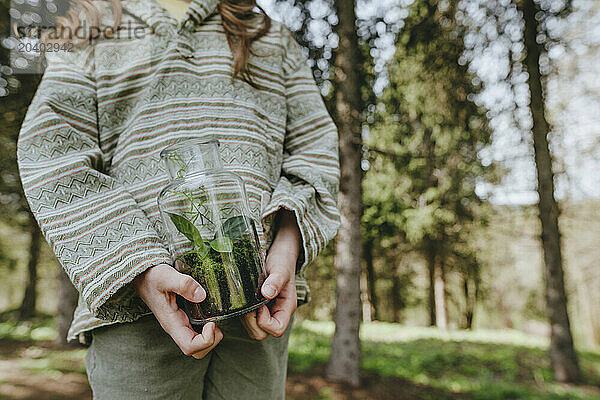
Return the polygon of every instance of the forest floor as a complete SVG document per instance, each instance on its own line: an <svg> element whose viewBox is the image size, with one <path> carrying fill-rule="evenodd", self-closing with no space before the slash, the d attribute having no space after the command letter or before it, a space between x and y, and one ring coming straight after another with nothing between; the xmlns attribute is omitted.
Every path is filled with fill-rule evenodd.
<svg viewBox="0 0 600 400"><path fill-rule="evenodd" d="M565 385L554 382L544 348L547 344L545 340L513 331L440 331L436 329L409 327L384 323L367 323L361 329L363 382L360 388L352 388L324 379L324 366L329 354L333 324L326 322L303 321L295 326L291 337L287 397L291 400L325 400L480 399L600 399L600 352L583 351L579 354L586 381L583 385ZM53 345L51 339L55 333L48 320L44 319L30 324L0 322L0 399L70 400L91 398L84 367L85 348L58 348Z"/></svg>

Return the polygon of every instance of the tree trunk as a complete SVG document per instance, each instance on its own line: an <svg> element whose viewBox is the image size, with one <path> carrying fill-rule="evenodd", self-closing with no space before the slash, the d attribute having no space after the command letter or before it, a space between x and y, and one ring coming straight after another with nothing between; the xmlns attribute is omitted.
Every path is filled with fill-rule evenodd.
<svg viewBox="0 0 600 400"><path fill-rule="evenodd" d="M392 278L391 298L392 308L392 321L398 324L401 320L402 300L400 295L401 287L400 279L396 270L395 269Z"/></svg>
<svg viewBox="0 0 600 400"><path fill-rule="evenodd" d="M465 314L464 329L471 330L473 325L474 314L477 301L478 291L477 282L470 279L466 275L463 278L463 290L465 301Z"/></svg>
<svg viewBox="0 0 600 400"><path fill-rule="evenodd" d="M334 76L336 88L335 113L340 136L339 151L340 149L341 180L338 204L341 212L341 224L337 239L335 260L336 282L336 309L334 319L336 327L332 342L331 354L327 368L327 376L357 386L360 382L360 348L359 331L361 315L360 286L361 260L361 235L360 231L361 213L361 125L360 114L361 108L360 77L358 71L360 63L360 52L355 25L356 20L354 0L334 0L339 21L335 28L339 38L339 46L336 51Z"/></svg>
<svg viewBox="0 0 600 400"><path fill-rule="evenodd" d="M59 264L57 274L57 290L58 300L57 313L55 319L57 327L58 333L56 344L64 346L67 345L67 333L73 318L74 311L76 307L78 298L78 294L69 278L61 266Z"/></svg>
<svg viewBox="0 0 600 400"><path fill-rule="evenodd" d="M439 305L436 300L436 263L438 247L434 237L425 238L426 255L429 281L428 294L429 326L436 326L438 317L437 309ZM430 188L436 186L436 180L433 174L434 170L434 156L433 152L435 144L432 138L432 129L425 128L423 134L422 151L426 161L426 166L425 187L423 187L422 194L419 201L424 207L425 203L424 193ZM419 116L418 123L413 123L413 129L418 130L421 125Z"/></svg>
<svg viewBox="0 0 600 400"><path fill-rule="evenodd" d="M470 302L470 296L469 283L467 278L463 278L463 291L465 302L465 318L464 329L471 329L472 323L472 310Z"/></svg>
<svg viewBox="0 0 600 400"><path fill-rule="evenodd" d="M436 314L436 325L438 328L445 329L447 328L447 321L446 290L444 269L443 265L438 258L437 256L434 265L434 286Z"/></svg>
<svg viewBox="0 0 600 400"><path fill-rule="evenodd" d="M506 329L514 329L514 324L511 318L511 312L510 307L507 306L504 300L505 296L509 295L502 290L497 297L498 302L496 306L502 323L502 327Z"/></svg>
<svg viewBox="0 0 600 400"><path fill-rule="evenodd" d="M427 261L428 275L429 280L428 291L428 300L429 322L429 326L436 326L436 316L435 281L435 253L434 246L431 244L429 244L426 256Z"/></svg>
<svg viewBox="0 0 600 400"><path fill-rule="evenodd" d="M533 0L523 0L521 4L525 26L524 39L527 52L526 59L527 70L529 75L528 83L530 92L530 109L533 121L532 131L538 182L537 189L539 197L539 217L542 228L542 234L541 238L544 256L547 312L551 329L550 348L549 353L553 370L557 380L563 382L576 382L582 379L573 343L567 307L567 299L565 289L562 261L560 233L558 223L559 213L558 206L554 197L554 177L547 136L550 131L550 127L546 119L541 76L540 71L540 56L544 48L535 40L538 32L538 22L534 16L539 10Z"/></svg>
<svg viewBox="0 0 600 400"><path fill-rule="evenodd" d="M35 314L37 295L37 268L39 259L42 235L37 222L31 214L29 216L30 236L29 257L27 269L27 275L25 285L25 290L23 300L19 309L19 320L26 320L34 316Z"/></svg>
<svg viewBox="0 0 600 400"><path fill-rule="evenodd" d="M367 281L368 297L371 309L371 320L378 320L379 318L377 308L378 310L378 304L376 290L376 276L374 268L373 257L373 242L368 242L364 247L364 255Z"/></svg>

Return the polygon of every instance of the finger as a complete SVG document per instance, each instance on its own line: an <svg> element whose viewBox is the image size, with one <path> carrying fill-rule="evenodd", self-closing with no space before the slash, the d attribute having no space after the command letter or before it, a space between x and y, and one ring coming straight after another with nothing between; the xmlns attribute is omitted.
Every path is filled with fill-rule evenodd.
<svg viewBox="0 0 600 400"><path fill-rule="evenodd" d="M177 345L185 355L191 356L203 350L207 350L216 345L215 325L212 323L207 324L203 329L202 335L193 330L186 315L182 310L178 309L177 311L164 314L156 316L164 330L170 335Z"/></svg>
<svg viewBox="0 0 600 400"><path fill-rule="evenodd" d="M256 311L251 311L241 317L241 321L247 332L250 337L257 340L261 340L265 339L269 334L259 327L257 321L257 315Z"/></svg>
<svg viewBox="0 0 600 400"><path fill-rule="evenodd" d="M271 314L269 308L265 306L259 308L257 315L257 323L261 329L265 331L270 334L279 333L280 329L280 322L274 318Z"/></svg>
<svg viewBox="0 0 600 400"><path fill-rule="evenodd" d="M269 310L265 305L258 310L257 320L258 326L263 330L275 337L279 337L283 335L291 319L292 314L295 310L295 302L291 299L282 298L277 301L272 310Z"/></svg>
<svg viewBox="0 0 600 400"><path fill-rule="evenodd" d="M194 280L191 276L177 272L174 268L170 268L161 281L162 285L161 289L170 292L176 293L188 300L196 303L203 301L206 297L206 293L199 283Z"/></svg>
<svg viewBox="0 0 600 400"><path fill-rule="evenodd" d="M271 299L277 296L285 285L290 279L289 275L281 272L275 271L269 275L262 285L261 291L264 297Z"/></svg>
<svg viewBox="0 0 600 400"><path fill-rule="evenodd" d="M208 337L212 338L213 344L209 347L193 354L192 353L192 357L199 359L204 358L210 351L214 349L223 338L223 334L221 330L213 323L207 323L203 328L202 332L202 336Z"/></svg>

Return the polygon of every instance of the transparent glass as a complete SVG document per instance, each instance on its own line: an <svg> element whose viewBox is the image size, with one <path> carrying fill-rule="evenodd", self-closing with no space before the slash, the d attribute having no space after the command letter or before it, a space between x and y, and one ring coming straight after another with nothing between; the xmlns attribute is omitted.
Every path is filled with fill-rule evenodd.
<svg viewBox="0 0 600 400"><path fill-rule="evenodd" d="M265 278L264 259L258 239L255 223L251 216L243 180L236 174L223 169L218 150L218 140L201 141L191 140L168 147L160 153L172 181L159 195L158 202L162 220L167 228L170 251L175 261L174 265L177 270L191 276L199 282L207 292L207 298L199 303L190 302L182 298L177 299L194 326L239 315L257 308L269 301L261 295L260 289Z"/></svg>

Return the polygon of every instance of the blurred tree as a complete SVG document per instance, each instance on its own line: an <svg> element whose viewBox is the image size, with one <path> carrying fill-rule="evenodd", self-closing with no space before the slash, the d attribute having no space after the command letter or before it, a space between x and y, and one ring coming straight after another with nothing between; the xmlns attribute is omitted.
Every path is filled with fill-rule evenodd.
<svg viewBox="0 0 600 400"><path fill-rule="evenodd" d="M19 311L19 319L27 319L34 315L36 302L37 269L41 243L41 233L35 220L29 211L28 205L22 190L16 160L16 143L22 120L39 82L39 75L14 75L9 62L10 51L5 47L0 46L0 96L2 100L0 107L0 117L3 127L0 137L0 151L3 155L0 161L0 211L7 222L14 224L22 224L30 233L29 259L27 265L26 285L22 302ZM3 17L0 21L0 39L9 36L11 20ZM1 0L0 5L0 14L9 16L10 0ZM26 214L28 218L21 218Z"/></svg>
<svg viewBox="0 0 600 400"><path fill-rule="evenodd" d="M68 276L62 267L57 268L57 290L58 302L56 315L55 319L58 333L56 339L56 344L63 346L68 345L67 340L67 334L73 318L74 311L77 305L78 294Z"/></svg>
<svg viewBox="0 0 600 400"><path fill-rule="evenodd" d="M578 380L580 376L576 355L574 351L565 290L560 233L558 222L559 210L555 198L555 170L549 147L550 134L554 133L549 123L546 109L545 86L548 76L555 71L549 55L552 50L557 55L569 47L563 34L564 28L570 25L569 17L573 15L570 0L515 0L510 2L498 0L471 0L463 2L464 23L470 27L465 60L476 68L474 61L483 54L501 54L497 57L500 67L495 77L485 84L495 90L502 86L504 98L493 104L489 112L491 118L507 118L513 123L504 125L505 130L516 135L516 142L521 142L528 150L533 149L532 157L536 172L538 200L538 216L542 229L542 244L545 268L546 306L551 333L550 358L557 379L565 381ZM574 54L579 54L580 50L578 44Z"/></svg>
<svg viewBox="0 0 600 400"><path fill-rule="evenodd" d="M474 256L473 252L468 251L459 262L461 266L460 271L462 276L463 292L465 304L464 324L461 326L465 329L472 329L475 312L475 308L481 292L481 270L479 260Z"/></svg>
<svg viewBox="0 0 600 400"><path fill-rule="evenodd" d="M392 318L391 319L392 322L400 323L404 321L404 311L412 302L410 301L413 284L414 275L411 270L404 268L402 264L399 264L397 260L393 265L391 280L390 294Z"/></svg>
<svg viewBox="0 0 600 400"><path fill-rule="evenodd" d="M341 42L338 29L333 30L340 20L333 1L308 2L301 0L275 0L276 9L287 26L294 31L299 42L304 47L317 82L321 87L321 91L332 116L337 120L338 76L334 73L338 51L334 51ZM366 117L366 104L375 104L374 84L377 74L374 70L373 54L377 53L382 37L397 32L402 21L396 17L389 19L388 6L380 8L361 19L355 18L354 36L357 40L358 53L363 56L354 60L360 64L352 65L359 75L358 88L359 97L354 100L362 107L357 109L357 129ZM377 278L375 271L367 256L372 253L374 244L371 235L362 243L366 255L365 264L367 283L365 300L369 302L371 319L376 316L377 296L375 290ZM315 263L311 269L332 267L326 263ZM377 230L363 229L362 232L368 234ZM327 276L327 271L320 271L317 276ZM361 146L356 144L357 154ZM315 308L309 305L312 311ZM360 154L357 160L360 161Z"/></svg>
<svg viewBox="0 0 600 400"><path fill-rule="evenodd" d="M378 320L378 306L376 284L377 279L375 270L373 253L374 241L370 240L363 240L363 255L367 285L367 298L369 309L370 321Z"/></svg>
<svg viewBox="0 0 600 400"><path fill-rule="evenodd" d="M373 186L366 195L366 215L378 225L377 218L386 219L396 226L405 240L421 253L427 265L429 278L428 303L430 325L447 326L446 275L450 269L458 272L471 282L475 282L479 265L473 251L467 245L473 223L483 222L485 218L475 212L482 202L475 192L477 180L492 177L493 167L484 166L477 153L491 141L484 110L476 106L469 95L474 91L467 68L458 62L463 50L462 33L455 21L454 15L456 2L432 2L418 1L412 7L404 29L400 35L392 65L389 71L390 85L385 89L377 113L377 122L367 139L373 158L366 178ZM472 304L475 290L471 289L467 301ZM473 313L474 304L468 307Z"/></svg>
<svg viewBox="0 0 600 400"><path fill-rule="evenodd" d="M316 81L320 86L340 132L341 183L339 203L342 214L342 225L338 235L335 260L336 280L336 309L335 316L336 328L328 370L330 376L357 384L359 379L360 347L358 332L361 315L360 281L361 269L361 232L360 228L361 204L362 154L361 131L367 104L374 102L373 85L374 76L370 54L376 38L391 29L394 23L384 24L384 15L374 15L367 21L357 20L354 1L345 0L320 2L318 6L311 2L293 0L289 2L277 1L285 8L283 20L294 31L299 42L305 47ZM366 262L370 304L376 304L374 269ZM383 31L374 29L377 23L383 23ZM363 243L363 248L369 246L369 239Z"/></svg>
<svg viewBox="0 0 600 400"><path fill-rule="evenodd" d="M335 52L334 80L335 84L335 107L334 118L338 126L341 170L340 190L338 202L341 215L341 224L337 239L335 260L336 282L336 308L334 318L336 327L332 341L331 355L327 367L327 376L355 385L360 384L360 349L359 330L361 318L360 278L361 272L361 160L362 153L361 138L362 121L361 114L364 108L361 96L361 75L356 67L361 64L361 51L356 30L355 0L335 0L335 6L339 20L336 26L336 32L339 38L339 45Z"/></svg>
<svg viewBox="0 0 600 400"><path fill-rule="evenodd" d="M37 298L38 267L42 242L42 234L33 216L30 212L21 185L16 158L16 145L22 121L39 83L42 74L17 74L10 66L10 53L5 40L0 48L0 96L3 100L0 104L0 120L3 126L0 136L0 152L4 155L0 160L0 208L3 220L12 224L17 224L29 231L30 238L29 255L23 300L19 309L19 318L23 320L32 317L35 313ZM71 283L70 292L68 287L58 292L59 308L72 316L76 304L69 300L77 293ZM28 3L23 5L30 12L34 12L41 15L43 19L52 19L52 7L45 7L45 3ZM9 36L11 19L3 17L0 21L0 38L5 38ZM8 17L11 4L10 0L0 0L0 14ZM58 272L63 274L62 267L58 266ZM24 16L23 12L10 14ZM65 3L58 6L64 7Z"/></svg>
<svg viewBox="0 0 600 400"><path fill-rule="evenodd" d="M29 258L27 265L27 273L23 300L19 309L19 320L27 320L35 315L37 296L37 283L38 279L37 274L37 270L39 262L42 236L41 232L34 218L29 214L30 237Z"/></svg>
<svg viewBox="0 0 600 400"><path fill-rule="evenodd" d="M523 14L524 28L524 42L526 51L525 62L527 68L530 97L529 106L533 122L532 131L538 185L537 183L539 216L542 228L541 238L544 256L547 312L551 327L550 358L556 379L563 382L576 382L581 380L581 374L574 348L567 306L567 297L565 291L560 232L558 223L559 211L554 192L554 174L547 136L551 130L546 115L542 77L540 70L540 59L545 49L544 44L538 42L538 35L546 35L540 29L540 20L561 12L566 12L570 4L566 3L556 11L552 5L545 4L548 9L544 10L533 0L521 0L518 5Z"/></svg>
<svg viewBox="0 0 600 400"><path fill-rule="evenodd" d="M361 222L363 243L363 256L365 263L368 299L371 309L371 318L377 320L400 320L400 314L408 301L403 295L407 286L400 283L409 283L402 279L402 272L398 266L398 260L405 256L405 251L410 251L406 246L402 247L404 240L403 233L400 228L402 223L403 197L407 187L390 156L371 148L367 153L366 159L369 164L369 168L364 175L362 183L363 191L363 213ZM377 284L386 280L392 285L379 286L379 291ZM390 313L383 308L392 306L391 318ZM390 302L378 300L377 293L382 294L381 298Z"/></svg>

